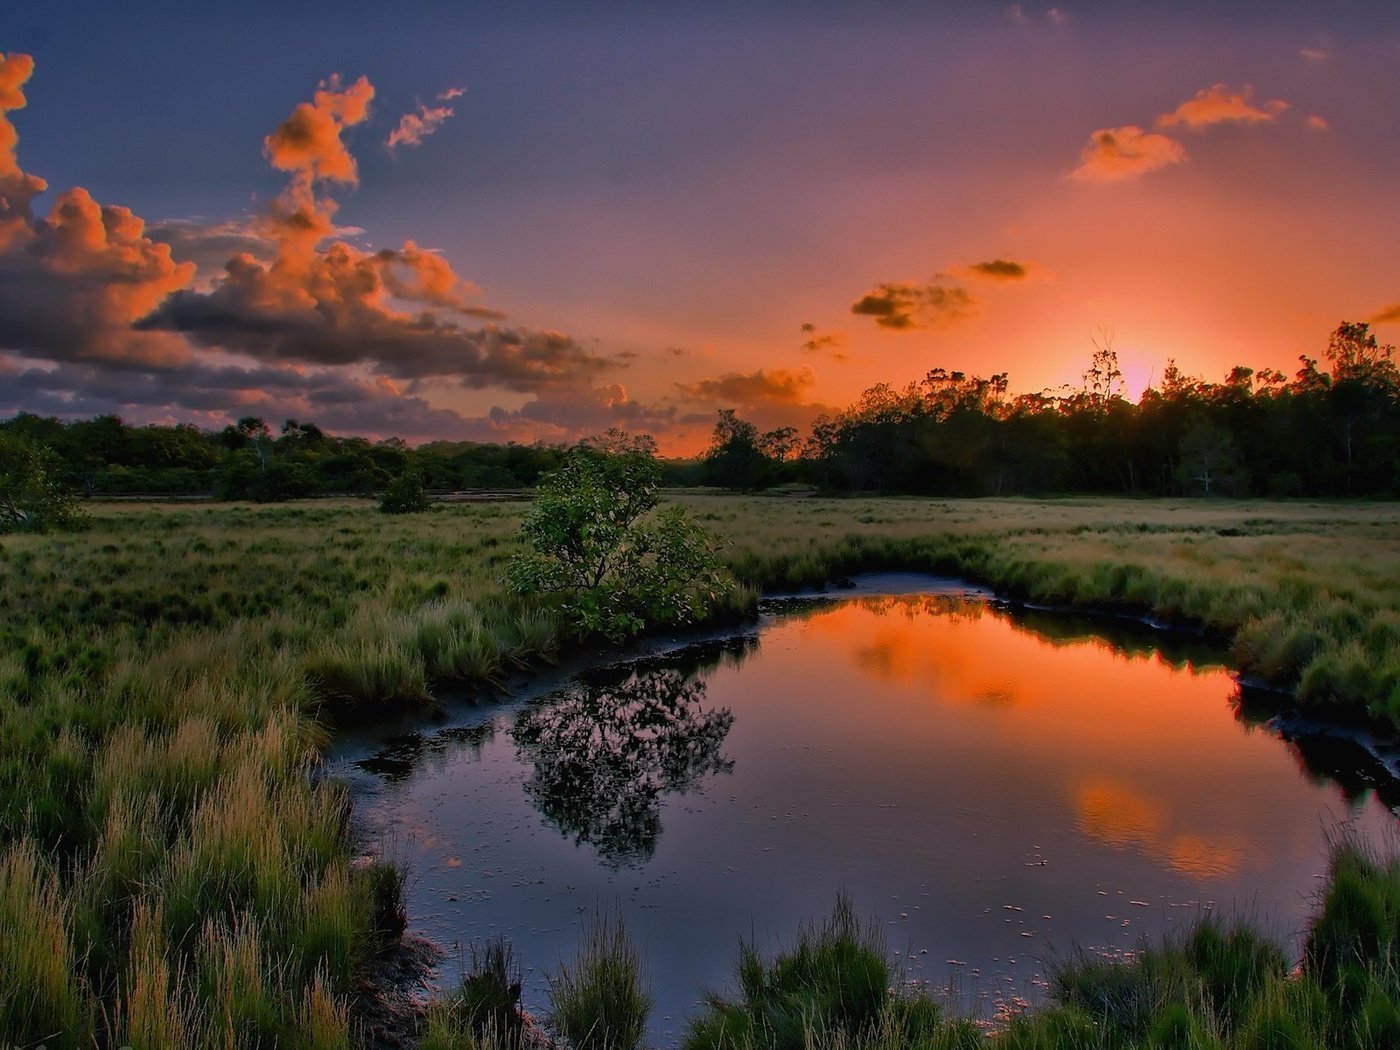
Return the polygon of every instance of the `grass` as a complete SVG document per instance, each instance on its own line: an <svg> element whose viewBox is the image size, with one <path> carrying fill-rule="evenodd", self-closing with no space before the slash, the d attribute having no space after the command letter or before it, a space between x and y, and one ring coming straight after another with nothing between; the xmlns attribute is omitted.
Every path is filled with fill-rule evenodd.
<svg viewBox="0 0 1400 1050"><path fill-rule="evenodd" d="M370 501L339 500L277 506L93 505L93 526L81 535L9 536L0 541L0 1046L347 1046L357 1040L353 999L373 957L400 929L399 876L385 865L358 865L347 797L315 769L335 724L429 706L448 692L484 695L513 670L555 657L566 634L552 606L505 597L500 584L524 506L453 504L422 515L383 516ZM1034 602L1107 608L1200 627L1222 638L1241 672L1297 691L1300 700L1400 725L1400 507L1390 504L1071 500L792 499L688 493L671 496L721 535L737 586L719 616L748 614L760 590L812 585L865 569L921 569L965 576ZM1390 1032L1394 981L1372 949L1391 942L1395 900L1361 893L1346 863L1333 872L1343 895L1329 929L1361 931L1317 943L1320 996L1346 999L1349 1023ZM1336 1019L1294 985L1272 979L1249 1001L1270 1004L1225 1021L1186 1002L1179 1030L1263 1045ZM838 1025L821 1038L837 1046L912 1039L923 1020L881 1013L865 1027ZM1098 1024L1085 1005L1065 1004L1044 1024Z"/></svg>
<svg viewBox="0 0 1400 1050"><path fill-rule="evenodd" d="M561 962L549 983L549 1026L571 1050L638 1050L642 1043L653 1000L647 988L644 964L620 917L611 921L596 915L573 961Z"/></svg>

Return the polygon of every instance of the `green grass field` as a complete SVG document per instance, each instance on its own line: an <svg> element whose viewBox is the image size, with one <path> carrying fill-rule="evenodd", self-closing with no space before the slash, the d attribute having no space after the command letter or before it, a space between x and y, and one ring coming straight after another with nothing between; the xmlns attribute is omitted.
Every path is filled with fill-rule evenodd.
<svg viewBox="0 0 1400 1050"><path fill-rule="evenodd" d="M319 751L338 723L426 705L444 681L487 687L510 668L551 658L567 634L546 605L504 594L500 582L525 504L452 504L422 515L383 516L367 501L324 501L280 506L96 504L88 532L0 539L0 1046L356 1046L354 996L371 956L398 933L398 874L385 864L355 862L348 799L339 786L314 777ZM865 569L920 569L967 576L1037 602L1110 608L1203 626L1223 637L1240 672L1296 689L1300 700L1400 725L1400 506L1389 504L1072 500L799 499L689 493L673 496L725 540L724 559L741 582L724 615L750 609L758 589L812 585Z"/></svg>

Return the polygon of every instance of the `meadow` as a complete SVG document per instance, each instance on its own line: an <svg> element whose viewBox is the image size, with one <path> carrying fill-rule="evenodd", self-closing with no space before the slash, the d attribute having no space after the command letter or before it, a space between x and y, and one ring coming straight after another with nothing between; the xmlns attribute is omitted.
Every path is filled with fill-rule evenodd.
<svg viewBox="0 0 1400 1050"><path fill-rule="evenodd" d="M401 933L400 872L358 840L345 790L318 774L318 755L338 724L430 709L445 686L489 696L512 669L535 667L574 642L547 603L506 594L501 583L526 504L448 504L424 514L384 516L369 501L329 500L286 505L96 504L88 531L0 540L0 1046L333 1047L360 1045L371 964ZM760 591L814 586L866 569L926 570L978 580L1025 601L1125 612L1217 635L1240 673L1295 691L1299 703L1396 727L1400 722L1400 508L1393 504L1090 499L965 501L724 495L688 491L670 495L724 540L723 557L738 583L716 615L736 619L751 613ZM1365 959L1319 973L1315 1001L1303 1002L1343 1045L1363 1045L1360 1015L1379 1017L1396 980L1391 954L1400 908L1400 874L1382 862L1354 865L1332 887ZM1067 1007L1007 1032L1007 1046L1147 1045L1155 1020L1109 1041L1097 992L1065 992ZM1149 1045L1319 1045L1269 1039L1267 1022L1224 1022L1193 998L1181 1039ZM904 1045L914 1040L906 1014L878 1028L827 1027L805 1037L835 1045ZM1046 1042L1025 1033L1073 1008L1102 1042ZM1269 955L1258 1008L1287 1012L1300 993ZM1323 1009L1330 996L1348 1005L1342 1021ZM1196 985L1175 962L1172 989ZM752 1025L729 1042L763 1044ZM1125 980L1122 969L1096 978L1103 985ZM1085 963L1086 982L1103 968Z"/></svg>

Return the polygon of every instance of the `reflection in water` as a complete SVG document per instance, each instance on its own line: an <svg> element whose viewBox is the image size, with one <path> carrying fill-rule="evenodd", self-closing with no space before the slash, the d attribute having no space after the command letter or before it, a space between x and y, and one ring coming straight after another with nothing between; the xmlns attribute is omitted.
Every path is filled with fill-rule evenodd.
<svg viewBox="0 0 1400 1050"><path fill-rule="evenodd" d="M1162 634L1126 621L1061 617L937 595L769 605L761 636L681 650L661 659L586 675L571 688L499 710L494 740L488 728L439 754L436 741L409 740L380 760L379 825L412 831L407 848L416 876L408 907L418 930L443 945L505 934L537 971L526 977L525 1002L534 1009L547 1001L543 969L578 946L582 913L615 907L646 952L657 1001L652 1045L670 1044L701 990L729 980L736 935L776 948L846 887L863 911L878 915L910 978L946 984L951 960L961 960L969 994L993 1003L1037 998L1047 979L1042 961L1076 944L1116 954L1188 923L1205 907L1249 910L1285 935L1304 928L1329 829L1345 820L1364 840L1380 842L1394 827L1395 788L1366 772L1366 753L1278 715L1279 698L1242 690L1198 637ZM723 790L697 790L723 771Z"/></svg>
<svg viewBox="0 0 1400 1050"><path fill-rule="evenodd" d="M702 679L688 679L677 670L640 670L613 684L583 685L524 711L510 732L522 758L534 766L525 788L533 804L549 823L577 842L590 844L604 861L613 866L639 866L651 858L661 831L660 800L665 794L683 794L695 788L709 773L730 772L734 764L719 751L734 721L729 709L705 711L701 706L707 687Z"/></svg>
<svg viewBox="0 0 1400 1050"><path fill-rule="evenodd" d="M1216 878L1238 874L1244 862L1245 848L1243 844L1226 838L1189 832L1173 825L1172 817L1164 805L1145 796L1128 784L1111 778L1098 776L1085 779L1073 790L1077 825L1083 833L1117 849L1136 848L1158 858L1180 873L1198 878Z"/></svg>
<svg viewBox="0 0 1400 1050"><path fill-rule="evenodd" d="M448 728L428 737L420 733L411 733L391 740L376 754L358 761L356 765L368 772L376 774L391 782L403 780L431 759L440 758L450 751L457 755L465 754L479 756L482 748L495 737L495 725L490 722Z"/></svg>

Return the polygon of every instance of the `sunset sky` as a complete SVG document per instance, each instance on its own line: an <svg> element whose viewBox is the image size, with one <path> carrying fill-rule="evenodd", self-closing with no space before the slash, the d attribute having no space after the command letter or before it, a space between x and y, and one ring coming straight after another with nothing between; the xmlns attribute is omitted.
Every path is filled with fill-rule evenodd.
<svg viewBox="0 0 1400 1050"><path fill-rule="evenodd" d="M1185 372L1218 381L1234 363L1294 372L1299 354L1319 357L1340 320L1370 320L1384 343L1400 341L1400 11L1396 3L898 3L488 4L460 3L137 3L14 4L0 26L0 417L21 412L219 427L242 414L315 421L328 431L409 439L568 440L614 426L653 433L674 454L703 447L719 408L732 407L766 429L847 405L871 384L914 382L935 366L981 374L1009 371L1013 393L1077 384L1097 339L1112 338L1134 399L1172 357Z"/></svg>

